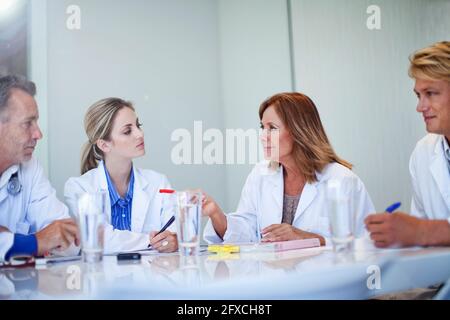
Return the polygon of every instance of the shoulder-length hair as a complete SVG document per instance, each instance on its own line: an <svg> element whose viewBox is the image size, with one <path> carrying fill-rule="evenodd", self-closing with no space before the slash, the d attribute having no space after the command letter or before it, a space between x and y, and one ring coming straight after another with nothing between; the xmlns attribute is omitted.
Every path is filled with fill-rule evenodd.
<svg viewBox="0 0 450 320"><path fill-rule="evenodd" d="M114 121L117 114L122 108L129 108L134 111L135 110L131 102L118 98L113 97L100 100L90 106L86 113L84 121L85 130L88 140L85 144L82 150L81 163L81 175L92 169L97 167L100 160L104 160L104 153L98 148L97 143L98 139L110 140L110 137Z"/></svg>
<svg viewBox="0 0 450 320"><path fill-rule="evenodd" d="M294 141L292 154L297 167L304 176L307 182L313 182L317 181L316 172L320 172L330 163L336 162L350 169L352 168L352 164L338 157L334 151L327 137L318 112L316 107L312 100L304 94L294 92L292 93L279 93L269 98L262 103L259 109L259 116L261 121L265 111L268 107L273 106L277 114L287 128Z"/></svg>

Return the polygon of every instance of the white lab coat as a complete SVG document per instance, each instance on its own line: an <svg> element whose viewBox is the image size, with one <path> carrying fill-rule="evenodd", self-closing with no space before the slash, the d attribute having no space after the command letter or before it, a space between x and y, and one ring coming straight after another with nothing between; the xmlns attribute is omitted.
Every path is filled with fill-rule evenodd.
<svg viewBox="0 0 450 320"><path fill-rule="evenodd" d="M3 260L6 253L11 247L13 243L14 233L26 235L34 233L42 229L56 220L69 218L68 209L63 203L57 199L55 191L48 180L45 176L42 168L36 159L32 159L19 165L15 165L7 169L0 177L0 225L9 229L12 233L4 232L0 233L0 260ZM18 177L23 189L16 195L10 195L7 190L8 183L12 175L18 171Z"/></svg>
<svg viewBox="0 0 450 320"><path fill-rule="evenodd" d="M256 165L248 177L242 191L241 198L236 212L227 215L227 229L223 241L236 243L243 242L256 242L258 237L257 228L262 229L272 224L280 224L282 219L284 184L282 166L275 169L269 168L267 160ZM301 195L293 222L293 226L302 230L322 235L328 244L330 235L325 192L325 182L330 178L335 179L354 178L355 184L354 190L345 190L352 196L353 210L355 215L356 234L362 236L365 232L363 220L370 213L375 212L373 204L362 182L352 171L337 163L333 163L326 166L321 173L316 173L317 181L313 183L306 183ZM204 239L209 243L218 243L222 241L213 228L211 221L209 220L204 231Z"/></svg>
<svg viewBox="0 0 450 320"><path fill-rule="evenodd" d="M3 261L8 250L12 247L14 240L14 234L13 234L9 232L1 232L0 235L0 261Z"/></svg>
<svg viewBox="0 0 450 320"><path fill-rule="evenodd" d="M134 185L131 218L131 231L123 230L115 230L111 223L111 208L109 194L106 198L106 212L107 224L105 229L104 252L105 254L123 251L132 251L147 248L149 241L149 233L152 231L159 231L170 218L173 213L173 207L170 206L168 194L159 194L159 189L171 189L169 182L165 176L154 171L141 169L134 166ZM64 194L67 205L69 206L70 214L76 218L78 214L77 205L77 195L86 192L94 192L102 190L108 192L108 186L103 162L101 161L98 166L79 177L73 177L68 180L65 185ZM167 229L174 232L176 228L174 223Z"/></svg>
<svg viewBox="0 0 450 320"><path fill-rule="evenodd" d="M418 142L411 156L409 166L413 189L413 195L411 207L411 214L419 218L434 219L450 219L450 174L446 158L444 154L443 143L444 135L428 134Z"/></svg>

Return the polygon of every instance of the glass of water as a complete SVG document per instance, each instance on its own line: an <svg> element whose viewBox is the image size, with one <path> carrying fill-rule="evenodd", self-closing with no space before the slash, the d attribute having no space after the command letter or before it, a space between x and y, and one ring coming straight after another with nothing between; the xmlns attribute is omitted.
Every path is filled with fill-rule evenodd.
<svg viewBox="0 0 450 320"><path fill-rule="evenodd" d="M333 244L333 248L335 252L349 251L353 248L354 234L353 207L352 194L355 183L354 179L349 177L350 178L336 179L331 179L326 182L326 200L330 229L331 240Z"/></svg>
<svg viewBox="0 0 450 320"><path fill-rule="evenodd" d="M201 218L202 196L201 192L189 191L184 191L180 192L177 192L177 214L176 218L177 226L177 235L180 255L185 256L197 255L199 253Z"/></svg>
<svg viewBox="0 0 450 320"><path fill-rule="evenodd" d="M78 215L81 238L81 243L83 258L85 262L93 263L102 261L104 242L104 231L106 218L105 213L106 191L99 191L92 193L83 193L78 196Z"/></svg>

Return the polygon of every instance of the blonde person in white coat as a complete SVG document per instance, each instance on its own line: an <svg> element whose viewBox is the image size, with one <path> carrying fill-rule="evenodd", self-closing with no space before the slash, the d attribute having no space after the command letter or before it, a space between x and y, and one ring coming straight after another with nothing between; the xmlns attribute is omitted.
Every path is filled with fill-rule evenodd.
<svg viewBox="0 0 450 320"><path fill-rule="evenodd" d="M450 149L449 145L450 137L450 41L440 42L416 52L411 56L409 74L415 81L414 91L418 98L417 112L422 113L428 134L418 142L411 156L409 166L413 189L413 194L411 208L411 215L404 212L396 212L392 214L380 213L370 215L366 220L367 227L376 246L380 247L401 246L450 246Z"/></svg>
<svg viewBox="0 0 450 320"><path fill-rule="evenodd" d="M176 235L173 231L174 225L165 231L156 236L155 235L166 223L173 213L167 199L158 190L170 188L170 184L165 176L154 171L137 168L133 164L132 160L145 154L144 135L132 104L119 98L107 98L97 102L88 109L85 118L85 130L88 137L88 141L84 149L81 168L82 176L70 178L66 183L64 193L66 201L72 214L77 215L77 195L86 192L92 192L103 190L107 192L106 214L108 223L105 232L104 252L109 253L121 251L132 251L146 248L149 244L160 252L172 252L178 249Z"/></svg>
<svg viewBox="0 0 450 320"><path fill-rule="evenodd" d="M330 179L351 183L343 183L345 190L352 198L352 207L347 214L355 215L357 234L363 233L363 221L366 215L374 209L372 202L362 182L351 170L351 164L339 158L332 149L320 120L318 112L313 102L305 95L298 93L282 93L273 96L262 103L259 114L263 131L261 139L267 161L256 165L246 180L236 212L226 215L212 198L206 195L202 212L210 218L204 232L204 237L207 242L256 242L260 240L268 242L313 238L319 238L322 246L326 244L330 235L328 214L325 201L325 184Z"/></svg>

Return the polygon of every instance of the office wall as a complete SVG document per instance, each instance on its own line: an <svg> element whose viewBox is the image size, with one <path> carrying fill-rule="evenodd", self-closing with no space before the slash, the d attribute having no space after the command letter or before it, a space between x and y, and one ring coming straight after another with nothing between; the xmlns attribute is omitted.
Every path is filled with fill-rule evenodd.
<svg viewBox="0 0 450 320"><path fill-rule="evenodd" d="M29 18L28 31L29 35L28 40L28 63L29 67L28 74L29 78L37 84L37 92L35 97L39 107L39 125L43 134L43 138L38 142L34 155L40 162L43 167L46 174L49 175L48 164L49 153L48 144L48 115L47 86L48 84L47 77L47 1L46 0L29 1Z"/></svg>
<svg viewBox="0 0 450 320"><path fill-rule="evenodd" d="M81 10L81 30L66 29L66 9L73 2L52 0L35 0L30 15L33 22L31 30L31 77L39 86L38 101L41 113L41 122L45 136L39 145L36 155L48 170L51 181L61 196L66 177L78 175L80 147L86 141L82 125L84 114L89 105L98 99L108 96L120 96L134 101L140 117L144 124L148 148L148 155L136 163L166 173L175 187L180 189L199 185L216 198L226 211L234 210L239 199L241 188L253 165L173 165L169 154L175 143L170 141L171 132L179 127L193 131L193 121L202 120L204 129L218 128L225 134L224 128L258 129L259 123L257 111L261 101L275 92L291 90L287 5L285 1L272 0L216 1L146 1L134 0L124 7L123 2L101 0L76 2Z"/></svg>
<svg viewBox="0 0 450 320"><path fill-rule="evenodd" d="M219 17L221 68L221 82L225 128L259 129L259 120L258 111L260 103L268 97L277 92L292 90L290 67L287 1L271 0L219 0ZM226 170L227 185L226 183L227 203L223 206L228 212L236 209L245 180L252 169L252 165L227 165Z"/></svg>
<svg viewBox="0 0 450 320"><path fill-rule="evenodd" d="M447 16L450 11L450 1L404 0L391 1L387 0L368 1L364 0L319 0L315 1L301 0L292 0L292 28L294 52L296 89L309 95L316 103L328 134L338 154L355 164L354 171L362 178L371 195L377 209L382 210L391 202L401 200L404 204L403 209L409 210L411 194L408 167L409 158L417 140L425 134L422 117L415 112L416 98L412 91L414 82L407 76L408 56L415 50L441 40L450 39L450 21ZM370 15L365 12L369 5L378 5L381 10L381 30L369 30L365 23Z"/></svg>
<svg viewBox="0 0 450 320"><path fill-rule="evenodd" d="M256 129L259 124L257 109L262 100L277 92L297 90L307 93L316 101L327 131L338 154L354 163L356 172L364 181L378 209L395 200L402 200L409 208L410 190L407 161L415 143L425 132L421 118L415 111L416 99L412 93L413 81L407 77L408 55L414 50L436 41L449 38L450 23L447 18L450 4L448 0L409 0L387 1L344 0L337 2L330 0L309 1L305 0L181 0L159 1L132 0L126 3L118 0L76 1L81 9L81 30L66 29L66 9L73 2L62 0L32 0L31 59L31 76L38 83L41 119L47 139L40 143L37 155L49 169L49 175L60 196L67 177L79 174L79 155L85 136L82 126L83 116L90 103L107 96L120 96L134 101L143 124L147 141L147 155L137 161L138 165L166 173L176 189L200 186L216 198L227 212L235 209L246 177L252 165L174 165L169 157L174 143L169 140L174 129L183 128L193 131L193 121L202 119L204 128L233 129ZM381 7L382 29L371 31L366 28L367 8L371 3ZM291 26L292 42L288 39Z"/></svg>
<svg viewBox="0 0 450 320"><path fill-rule="evenodd" d="M48 103L49 167L51 180L61 196L66 178L79 175L80 159L80 150L86 139L83 127L83 118L86 110L94 102L104 97L118 96L134 102L145 132L147 155L136 161L138 165L165 173L175 188L180 189L201 185L220 201L224 201L225 172L213 166L189 165L174 165L170 158L171 150L175 143L170 141L171 133L178 128L185 128L192 131L194 120L202 120L204 128L212 127L222 129L223 123L221 118L217 26L217 5L216 1L202 0L188 1L182 0L160 1L134 0L126 2L119 0L80 0L75 3L81 8L81 30L70 30L66 28L66 9L74 1L49 0L47 4L48 26Z"/></svg>

